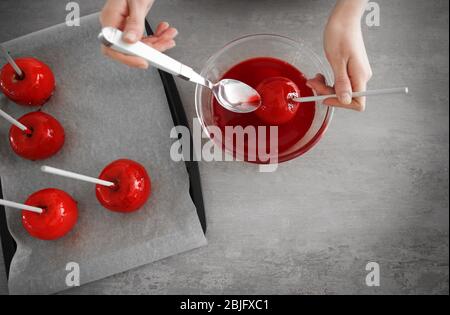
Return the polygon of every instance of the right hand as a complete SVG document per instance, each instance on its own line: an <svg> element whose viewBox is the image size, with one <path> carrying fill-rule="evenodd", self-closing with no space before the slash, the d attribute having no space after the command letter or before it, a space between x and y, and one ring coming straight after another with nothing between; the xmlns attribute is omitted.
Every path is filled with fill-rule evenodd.
<svg viewBox="0 0 450 315"><path fill-rule="evenodd" d="M144 37L145 19L154 1L155 0L108 0L100 13L100 22L103 27L111 26L119 29L124 32L123 37L124 41L131 44L140 41L162 52L176 46L174 39L178 33L176 29L172 27L166 22L161 22L157 27L154 35ZM135 56L129 56L102 45L101 48L104 54L129 66L146 69L149 65L145 59Z"/></svg>
<svg viewBox="0 0 450 315"><path fill-rule="evenodd" d="M335 86L331 87L327 86L326 81L323 75L317 75L315 78L308 81L307 85L312 88L320 95L333 94L337 94L338 98L330 98L325 100L323 104L332 106L336 106L360 111L364 111L366 105L366 101L365 97L360 97L352 98L352 92L361 92L366 90L367 84L372 75L372 72L364 43L360 20L365 8L367 1L345 0L340 0L338 3L329 20L325 29L324 38L324 45L326 56L334 72Z"/></svg>

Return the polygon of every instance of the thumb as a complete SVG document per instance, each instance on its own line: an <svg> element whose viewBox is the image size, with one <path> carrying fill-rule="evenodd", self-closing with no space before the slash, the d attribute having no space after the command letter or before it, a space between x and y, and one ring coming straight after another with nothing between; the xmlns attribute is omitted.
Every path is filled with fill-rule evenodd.
<svg viewBox="0 0 450 315"><path fill-rule="evenodd" d="M125 23L123 38L124 41L130 43L134 43L138 41L143 37L144 31L146 12L147 12L146 8L141 6L139 1L128 1L129 11L129 15Z"/></svg>
<svg viewBox="0 0 450 315"><path fill-rule="evenodd" d="M349 105L352 101L352 87L350 79L348 75L347 68L347 62L342 62L337 65L333 66L335 81L335 90L338 97L339 102L345 105Z"/></svg>

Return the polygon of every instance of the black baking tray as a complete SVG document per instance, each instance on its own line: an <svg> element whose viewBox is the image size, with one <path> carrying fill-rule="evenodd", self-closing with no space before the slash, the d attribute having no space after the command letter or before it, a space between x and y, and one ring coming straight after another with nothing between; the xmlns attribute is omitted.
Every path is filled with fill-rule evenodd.
<svg viewBox="0 0 450 315"><path fill-rule="evenodd" d="M174 79L172 75L161 70L158 70L162 81L174 125L190 128L186 114ZM189 161L185 161L186 168L189 176L190 186L190 195L196 208L199 219L204 233L206 233L207 226L200 174L198 164L193 158L193 150L190 150L191 154ZM6 214L4 207L0 206L0 235L7 278L9 278L9 273L11 262L16 251L17 246L7 226ZM146 33L149 35L153 35L153 31L146 19L145 24ZM3 198L1 183L1 177L0 180L0 198ZM190 142L191 148L193 145L193 140L191 135Z"/></svg>

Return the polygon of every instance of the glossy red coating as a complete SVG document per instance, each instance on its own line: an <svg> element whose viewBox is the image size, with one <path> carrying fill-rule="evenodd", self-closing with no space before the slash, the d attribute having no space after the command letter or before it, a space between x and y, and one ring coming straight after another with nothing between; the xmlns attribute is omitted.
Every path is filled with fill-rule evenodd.
<svg viewBox="0 0 450 315"><path fill-rule="evenodd" d="M61 238L71 231L76 224L78 219L78 210L76 201L68 194L62 190L51 188L38 191L30 196L24 204L44 209L44 213L40 214L23 210L22 213L22 222L24 227L31 236L43 240L55 240Z"/></svg>
<svg viewBox="0 0 450 315"><path fill-rule="evenodd" d="M54 155L63 147L65 140L65 133L63 128L59 122L52 116L43 112L35 112L29 113L21 117L18 121L29 128L29 132L25 132L15 126L11 127L9 135L10 144L14 152L18 155L26 159L33 160L40 160L48 158Z"/></svg>
<svg viewBox="0 0 450 315"><path fill-rule="evenodd" d="M283 77L271 77L264 80L257 86L257 90L261 97L262 102L260 107L255 112L258 117L267 124L272 125L281 125L291 120L295 115L300 104L292 101L288 98L291 96L299 97L300 92L295 83L288 79Z"/></svg>
<svg viewBox="0 0 450 315"><path fill-rule="evenodd" d="M99 178L107 181L114 182L116 185L112 187L108 187L100 185L96 185L96 196L100 203L106 208L112 211L119 212L132 212L137 210L145 204L151 193L151 180L145 168L140 164L134 161L126 159L121 159L113 162L104 168L99 177Z"/></svg>
<svg viewBox="0 0 450 315"><path fill-rule="evenodd" d="M24 58L18 58L14 60L23 73L23 77L19 78L15 71L9 63L4 65L0 73L0 88L5 95L15 103L26 106L42 106L53 94L55 87L55 78L53 73L49 66L42 62L32 57L28 57Z"/></svg>

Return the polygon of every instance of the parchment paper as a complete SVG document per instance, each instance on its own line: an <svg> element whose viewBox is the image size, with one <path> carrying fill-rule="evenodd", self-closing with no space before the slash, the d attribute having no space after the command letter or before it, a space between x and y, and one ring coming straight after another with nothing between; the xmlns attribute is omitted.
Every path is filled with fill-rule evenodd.
<svg viewBox="0 0 450 315"><path fill-rule="evenodd" d="M97 14L81 18L80 27L69 27L63 24L7 42L5 46L13 52L13 56L33 56L47 63L55 73L57 84L56 93L42 109L61 121L66 131L66 142L62 151L52 158L43 162L26 161L16 156L9 147L8 138L9 126L4 122L0 122L0 173L2 177L4 198L22 202L32 193L43 188L52 187L62 189L71 194L79 203L79 220L74 230L64 238L50 243L31 238L22 227L20 211L6 209L9 228L18 245L10 270L9 289L11 294L46 294L68 289L65 280L67 263L76 261L80 266L82 284L96 280L182 252L207 244L188 191L189 183L184 164L172 162L169 153L172 140L168 136L173 125L163 88L156 69L144 70L131 69L102 56L97 39L100 28ZM152 179L152 197L143 209L133 214L119 214L108 211L100 206L95 196L94 185L41 173L39 167L44 164L79 172L86 175L97 176L105 165L118 158L129 158L144 164ZM0 107L15 117L19 117L31 109L18 106L2 97Z"/></svg>

